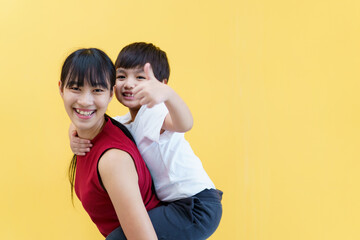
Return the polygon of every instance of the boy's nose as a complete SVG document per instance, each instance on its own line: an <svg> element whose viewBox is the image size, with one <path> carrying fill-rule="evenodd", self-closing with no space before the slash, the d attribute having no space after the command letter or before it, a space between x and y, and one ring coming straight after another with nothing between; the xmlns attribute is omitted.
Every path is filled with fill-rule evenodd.
<svg viewBox="0 0 360 240"><path fill-rule="evenodd" d="M131 89L135 87L135 82L131 79L127 79L124 84L124 88L127 89Z"/></svg>

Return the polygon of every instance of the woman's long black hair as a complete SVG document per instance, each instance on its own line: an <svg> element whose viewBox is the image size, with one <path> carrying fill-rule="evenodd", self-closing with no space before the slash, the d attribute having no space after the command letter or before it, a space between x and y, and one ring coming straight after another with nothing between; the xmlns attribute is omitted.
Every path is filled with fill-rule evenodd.
<svg viewBox="0 0 360 240"><path fill-rule="evenodd" d="M61 88L74 86L83 87L86 80L92 87L100 86L109 90L112 91L115 84L116 76L115 69L114 65L111 60L102 50L94 48L84 48L76 51L70 54L66 59L62 67L61 75L60 79L61 83ZM68 175L70 183L71 191L71 198L73 199L74 186L75 182L75 175L77 162L76 155L74 155L70 163L68 171ZM123 126L122 130L127 129ZM132 137L130 139L134 140Z"/></svg>

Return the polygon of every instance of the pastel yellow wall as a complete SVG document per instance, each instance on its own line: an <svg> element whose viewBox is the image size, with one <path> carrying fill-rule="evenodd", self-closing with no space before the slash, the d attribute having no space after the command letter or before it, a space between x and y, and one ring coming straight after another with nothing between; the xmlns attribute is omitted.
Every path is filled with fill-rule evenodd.
<svg viewBox="0 0 360 240"><path fill-rule="evenodd" d="M68 0L56 1L34 0L0 0L0 52L1 110L0 239L86 239L90 240L103 239L78 202L71 204L66 172L71 153L68 146L67 131L69 120L63 108L57 87L62 61L72 51L81 47L99 47L115 59L119 50L126 44L136 41L152 42L167 51L172 68L170 84L188 103L195 117L195 126L186 136L216 185L225 192L223 201L224 211L222 222L211 240L237 239L254 240L360 240L360 126L360 82L360 2L353 0L244 0L122 1ZM114 100L109 107L109 115L123 114L126 110Z"/></svg>

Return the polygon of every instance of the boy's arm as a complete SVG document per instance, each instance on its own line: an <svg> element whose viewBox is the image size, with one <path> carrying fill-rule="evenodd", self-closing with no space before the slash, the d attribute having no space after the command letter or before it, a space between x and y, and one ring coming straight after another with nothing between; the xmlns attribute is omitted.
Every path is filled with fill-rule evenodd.
<svg viewBox="0 0 360 240"><path fill-rule="evenodd" d="M89 152L92 145L90 140L86 139L79 138L76 131L75 126L71 123L69 128L69 132L70 146L73 153L79 156L83 156L86 155L87 152Z"/></svg>
<svg viewBox="0 0 360 240"><path fill-rule="evenodd" d="M162 128L162 129L170 131L179 132L186 132L190 130L192 128L193 124L193 118L191 112L186 104L181 98L174 90L169 87L172 93L170 98L166 101L164 102L169 112L165 118Z"/></svg>
<svg viewBox="0 0 360 240"><path fill-rule="evenodd" d="M181 98L174 90L165 83L163 83L157 80L154 75L151 67L149 63L145 63L144 70L147 80L133 88L133 92L136 98L140 100L141 105L146 105L150 108L159 103L164 102L169 112L169 113L165 118L162 129L170 131L179 132L184 132L188 131L192 128L193 124L193 118L191 113L187 105Z"/></svg>

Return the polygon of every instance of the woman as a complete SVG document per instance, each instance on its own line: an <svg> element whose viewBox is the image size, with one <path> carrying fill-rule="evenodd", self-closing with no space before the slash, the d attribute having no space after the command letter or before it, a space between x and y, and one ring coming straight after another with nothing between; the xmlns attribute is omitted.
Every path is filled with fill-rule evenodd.
<svg viewBox="0 0 360 240"><path fill-rule="evenodd" d="M128 239L157 239L155 232L147 212L161 204L152 189L152 183L150 174L136 147L125 127L115 122L105 114L107 107L113 96L113 87L115 83L115 70L113 64L107 55L99 49L90 48L77 50L68 56L63 65L59 85L60 94L63 100L66 111L76 129L78 137L91 139L93 146L91 152L84 156L74 157L69 169L71 185L85 209L102 234L106 237L110 232L121 225L123 231Z"/></svg>

